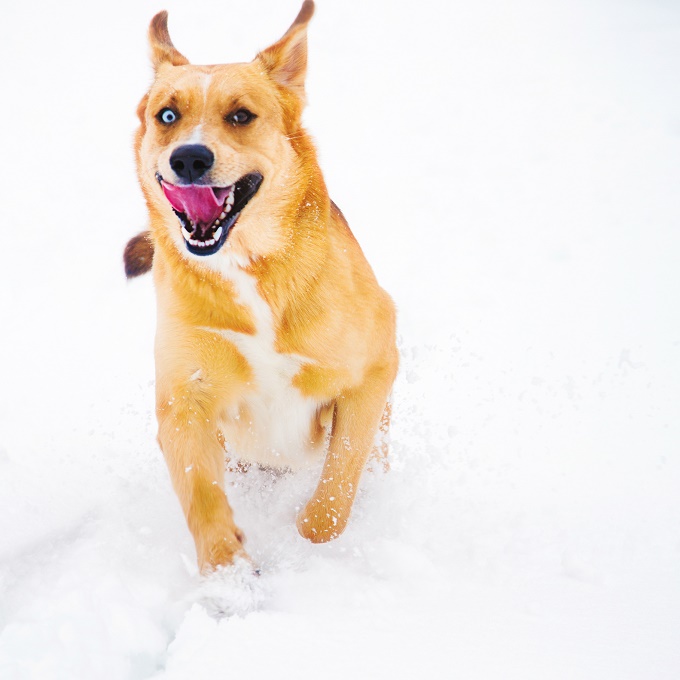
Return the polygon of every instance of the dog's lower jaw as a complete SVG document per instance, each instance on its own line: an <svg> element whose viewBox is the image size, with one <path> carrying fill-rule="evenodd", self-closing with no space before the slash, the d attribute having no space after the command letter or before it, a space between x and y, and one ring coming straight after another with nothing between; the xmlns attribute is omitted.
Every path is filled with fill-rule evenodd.
<svg viewBox="0 0 680 680"><path fill-rule="evenodd" d="M168 183L157 171L155 177L170 202L173 211L179 222L184 248L193 255L204 257L216 254L225 244L231 230L250 201L257 193L263 181L262 173L255 171L243 176L233 184L225 187L216 187L200 185L175 185ZM192 222L189 214L184 212L185 203L187 194L201 197L203 203L208 202L208 213L212 211L212 217L207 217L209 223ZM219 195L219 201L215 200Z"/></svg>

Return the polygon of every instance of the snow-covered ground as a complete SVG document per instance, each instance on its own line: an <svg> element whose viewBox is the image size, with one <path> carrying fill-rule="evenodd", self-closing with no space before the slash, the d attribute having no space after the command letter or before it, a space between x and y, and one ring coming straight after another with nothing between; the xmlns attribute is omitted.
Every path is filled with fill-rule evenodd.
<svg viewBox="0 0 680 680"><path fill-rule="evenodd" d="M674 0L482 0L475 2L320 0L311 26L307 124L317 140L329 187L400 311L401 372L396 386L392 471L367 473L351 524L339 541L319 547L303 542L294 529L295 509L312 489L313 475L273 477L258 471L228 477L230 498L263 572L255 593L235 582L223 584L223 595L251 613L215 620L203 609L193 547L155 442L153 375L154 298L150 278L126 283L121 269L121 248L146 220L130 152L136 105L150 79L144 35L151 15L165 6L176 45L197 63L246 60L282 34L298 10L297 0L93 2L40 0L3 6L0 36L3 95L0 130L3 243L0 276L0 679L179 680L202 677L677 680L680 670L680 8Z"/></svg>

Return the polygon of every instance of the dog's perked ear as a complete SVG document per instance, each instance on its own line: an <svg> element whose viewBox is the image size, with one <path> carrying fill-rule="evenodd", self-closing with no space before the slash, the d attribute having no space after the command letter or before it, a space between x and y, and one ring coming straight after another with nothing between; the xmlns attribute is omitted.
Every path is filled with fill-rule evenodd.
<svg viewBox="0 0 680 680"><path fill-rule="evenodd" d="M276 43L258 54L256 58L263 66L266 72L279 84L293 91L300 99L304 101L304 84L307 66L307 37L306 33L307 25L314 12L314 0L305 0L297 17L284 36Z"/></svg>
<svg viewBox="0 0 680 680"><path fill-rule="evenodd" d="M170 38L167 25L168 15L167 11L161 11L153 17L149 29L149 41L151 49L151 58L154 69L157 70L164 63L168 63L172 65L177 66L189 64L189 62L174 46Z"/></svg>

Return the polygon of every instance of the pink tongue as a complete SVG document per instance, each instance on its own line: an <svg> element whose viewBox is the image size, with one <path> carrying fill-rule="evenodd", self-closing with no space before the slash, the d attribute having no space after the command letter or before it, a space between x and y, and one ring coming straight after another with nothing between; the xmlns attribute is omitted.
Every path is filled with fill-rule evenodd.
<svg viewBox="0 0 680 680"><path fill-rule="evenodd" d="M172 185L163 181L162 188L167 198L173 207L178 211L186 214L193 224L200 224L207 227L218 218L222 210L222 205L228 193L228 189L214 188L209 186L189 185Z"/></svg>

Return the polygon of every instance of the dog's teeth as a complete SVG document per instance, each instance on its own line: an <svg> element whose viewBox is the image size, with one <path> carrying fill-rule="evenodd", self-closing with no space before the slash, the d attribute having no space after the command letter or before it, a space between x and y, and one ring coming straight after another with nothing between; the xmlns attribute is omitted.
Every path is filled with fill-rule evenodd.
<svg viewBox="0 0 680 680"><path fill-rule="evenodd" d="M219 223L219 220L224 219L226 216L226 211L223 211L220 215L218 220L214 223L217 224Z"/></svg>
<svg viewBox="0 0 680 680"><path fill-rule="evenodd" d="M205 242L205 246L212 246L215 244L215 240L213 239L211 239Z"/></svg>
<svg viewBox="0 0 680 680"><path fill-rule="evenodd" d="M182 233L185 239L190 241L191 239L191 233L187 230L185 226L182 226L181 231L182 229Z"/></svg>
<svg viewBox="0 0 680 680"><path fill-rule="evenodd" d="M227 199L226 198L226 203L230 206L234 204L234 195L233 190L229 195Z"/></svg>
<svg viewBox="0 0 680 680"><path fill-rule="evenodd" d="M231 211L232 206L230 204L226 204L225 207L225 212L222 214L225 214Z"/></svg>
<svg viewBox="0 0 680 680"><path fill-rule="evenodd" d="M219 239L223 230L223 229L221 226L215 231L214 236L214 241L220 240Z"/></svg>
<svg viewBox="0 0 680 680"><path fill-rule="evenodd" d="M213 226L219 226L220 222L220 218L216 219ZM224 214L224 212L221 217L223 218Z"/></svg>

